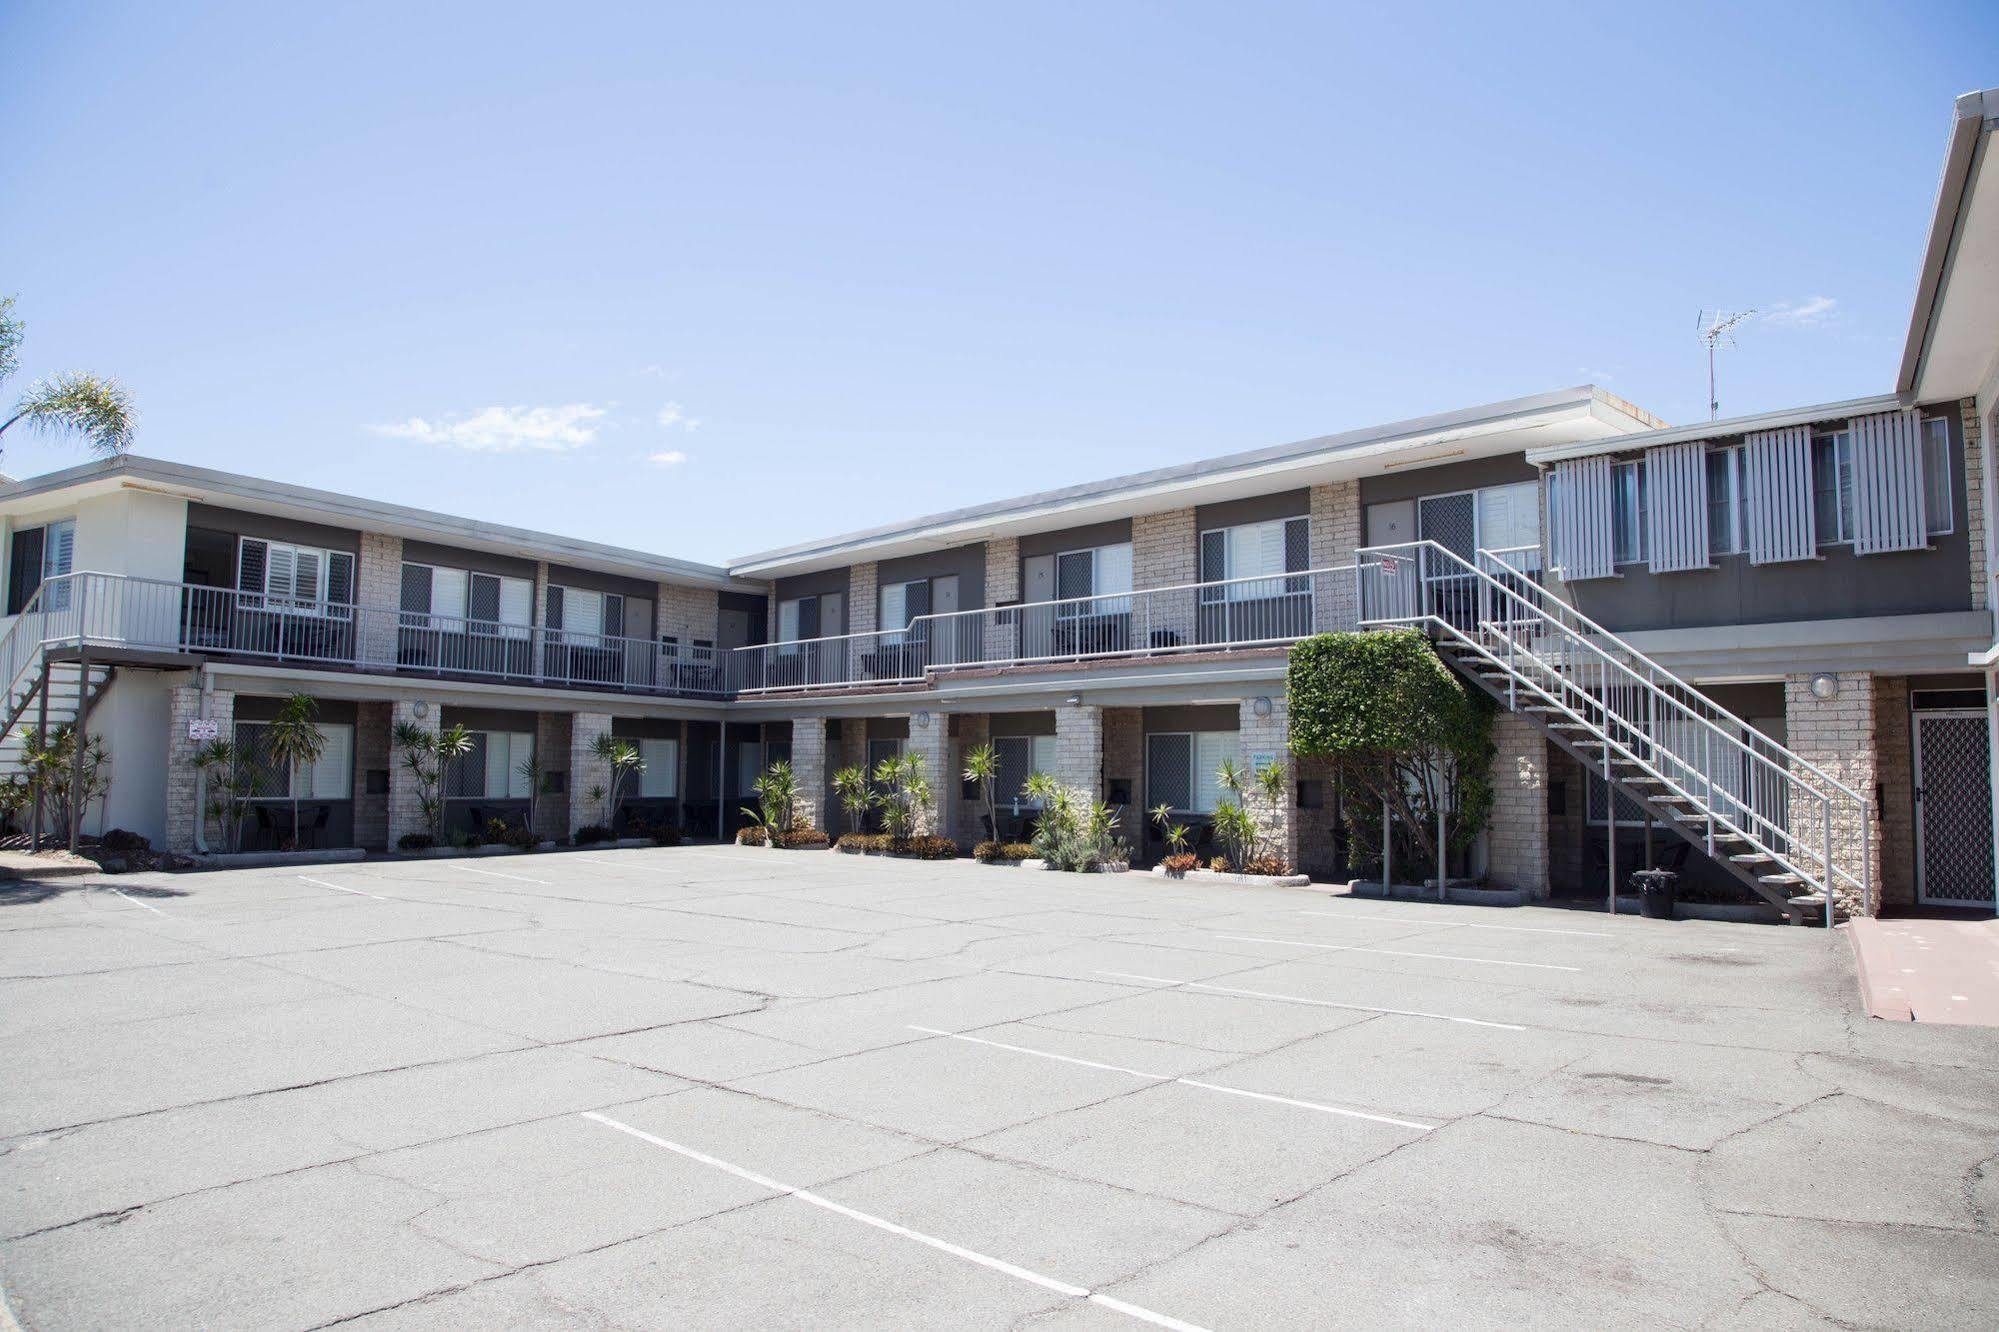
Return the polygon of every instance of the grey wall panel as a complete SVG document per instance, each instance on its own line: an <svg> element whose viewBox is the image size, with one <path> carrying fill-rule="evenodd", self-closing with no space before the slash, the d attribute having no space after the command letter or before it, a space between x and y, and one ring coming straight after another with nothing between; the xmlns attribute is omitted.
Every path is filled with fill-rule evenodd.
<svg viewBox="0 0 1999 1332"><path fill-rule="evenodd" d="M1537 479L1539 472L1521 453L1502 456L1458 461L1427 467L1398 469L1381 475L1361 478L1360 495L1363 504L1421 497Z"/></svg>
<svg viewBox="0 0 1999 1332"><path fill-rule="evenodd" d="M233 510L200 503L189 503L186 523L191 530L198 528L282 543L293 543L359 554L359 533L353 530L274 516Z"/></svg>
<svg viewBox="0 0 1999 1332"><path fill-rule="evenodd" d="M1196 510L1196 531L1204 531L1278 519L1310 515L1310 492L1307 487L1273 494L1198 506Z"/></svg>
<svg viewBox="0 0 1999 1332"><path fill-rule="evenodd" d="M435 543L405 540L403 547L403 559L407 562L454 568L502 576L532 580L536 577L537 562L529 559L477 551L465 550ZM651 584L643 595L652 597Z"/></svg>
<svg viewBox="0 0 1999 1332"><path fill-rule="evenodd" d="M1131 522L1128 518L1079 527L1031 534L1019 538L1019 555L1023 560L1035 556L1106 545L1128 543L1131 539Z"/></svg>

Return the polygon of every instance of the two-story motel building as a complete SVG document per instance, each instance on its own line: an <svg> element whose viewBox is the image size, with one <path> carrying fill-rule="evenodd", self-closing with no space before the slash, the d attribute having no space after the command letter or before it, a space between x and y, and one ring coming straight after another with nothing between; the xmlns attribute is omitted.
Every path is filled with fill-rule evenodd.
<svg viewBox="0 0 1999 1332"><path fill-rule="evenodd" d="M1663 856L1695 881L1809 912L1829 888L1848 909L1993 904L1994 494L1985 452L1999 413L1999 167L1990 163L1998 90L1958 99L1903 363L1888 393L1678 428L1594 387L1556 391L1039 493L777 548L718 567L142 457L90 463L0 487L0 670L9 681L0 767L18 765L23 738L77 717L110 745L112 782L86 826L127 828L180 851L219 847L190 761L208 725L250 749L285 695L312 694L329 744L309 770L264 772L243 833L252 847L287 836L295 787L311 845L388 849L423 822L411 776L390 751L394 725L467 726L476 742L446 792L454 827L526 816L528 755L544 768L534 816L548 838L604 819L596 736L628 737L646 760L614 820L671 821L697 837L728 834L751 779L778 756L793 763L815 822L833 828L830 773L907 747L937 779L930 825L965 842L1015 834L1032 814L1019 783L1037 769L1115 805L1143 861L1162 850L1143 812L1162 803L1196 825L1217 806L1219 760L1285 766L1291 859L1319 878L1346 877L1341 792L1318 763L1290 759L1284 681L1289 643L1324 630L1416 625L1498 705L1495 807L1487 832L1455 871L1524 892L1601 898L1614 867ZM991 740L1003 759L1001 827L956 779L966 749Z"/></svg>

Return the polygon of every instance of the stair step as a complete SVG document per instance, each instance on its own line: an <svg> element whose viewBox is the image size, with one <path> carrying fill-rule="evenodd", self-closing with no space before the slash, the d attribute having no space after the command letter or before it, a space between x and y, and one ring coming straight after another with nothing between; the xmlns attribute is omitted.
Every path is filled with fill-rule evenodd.
<svg viewBox="0 0 1999 1332"><path fill-rule="evenodd" d="M1732 854L1727 858L1732 862L1740 864L1773 863L1776 857L1761 853Z"/></svg>
<svg viewBox="0 0 1999 1332"><path fill-rule="evenodd" d="M1771 885L1781 885L1796 884L1806 882L1801 876L1790 873L1780 873L1776 874L1758 876L1758 882Z"/></svg>

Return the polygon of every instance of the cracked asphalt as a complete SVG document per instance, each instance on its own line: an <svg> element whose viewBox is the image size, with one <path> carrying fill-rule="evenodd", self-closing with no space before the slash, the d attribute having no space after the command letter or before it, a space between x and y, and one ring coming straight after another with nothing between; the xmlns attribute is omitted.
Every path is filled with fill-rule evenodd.
<svg viewBox="0 0 1999 1332"><path fill-rule="evenodd" d="M1878 1023L1861 1015L1845 938L1817 931L1353 900L1329 894L726 848L684 848L0 885L0 1286L23 1327L385 1328L546 1327L1205 1327L1994 1327L1999 1312L1999 1030Z"/></svg>

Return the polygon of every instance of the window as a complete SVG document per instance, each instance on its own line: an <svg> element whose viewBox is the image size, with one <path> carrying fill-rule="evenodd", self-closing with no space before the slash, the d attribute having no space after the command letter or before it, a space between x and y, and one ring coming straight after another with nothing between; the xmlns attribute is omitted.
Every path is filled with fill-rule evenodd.
<svg viewBox="0 0 1999 1332"><path fill-rule="evenodd" d="M71 574L73 564L75 524L74 519L66 519L41 526L19 529L12 534L7 614L20 614L45 581ZM68 583L51 589L44 608L58 610L68 608Z"/></svg>
<svg viewBox="0 0 1999 1332"><path fill-rule="evenodd" d="M1021 800L1027 778L1034 772L1052 772L1055 753L1053 735L1037 736L997 736L992 742L1000 760L999 772L994 784L995 799L1006 803Z"/></svg>
<svg viewBox="0 0 1999 1332"><path fill-rule="evenodd" d="M1163 803L1179 813L1212 814L1223 801L1223 793L1217 773L1224 759L1233 755L1238 745L1237 732L1161 733L1147 736L1146 801L1152 807Z"/></svg>
<svg viewBox="0 0 1999 1332"><path fill-rule="evenodd" d="M1952 464L1948 420L1943 417L1925 417L1921 423L1921 436L1927 535L1949 535L1954 529L1954 510L1951 474Z"/></svg>
<svg viewBox="0 0 1999 1332"><path fill-rule="evenodd" d="M1309 520L1302 516L1213 529L1200 534L1201 582L1226 585L1204 588L1201 599L1206 602L1260 600L1306 590L1303 580L1283 581L1273 576L1303 571L1309 566Z"/></svg>
<svg viewBox="0 0 1999 1332"><path fill-rule="evenodd" d="M531 794L531 783L524 767L534 754L532 732L472 731L472 750L455 762L448 777L446 794L453 798L496 799L527 799Z"/></svg>
<svg viewBox="0 0 1999 1332"><path fill-rule="evenodd" d="M319 724L324 746L318 761L293 766L289 771L271 757L265 739L267 723L259 721L236 722L233 731L234 740L250 780L250 799L289 800L295 790L302 800L347 800L352 798L353 726L345 724Z"/></svg>
<svg viewBox="0 0 1999 1332"><path fill-rule="evenodd" d="M548 590L547 618L549 629L560 631L564 642L577 646L603 646L602 638L620 638L624 635L625 599L622 595L551 584Z"/></svg>
<svg viewBox="0 0 1999 1332"><path fill-rule="evenodd" d="M1745 539L1741 519L1742 480L1742 451L1738 446L1711 450L1705 454L1709 556L1744 553Z"/></svg>
<svg viewBox="0 0 1999 1332"><path fill-rule="evenodd" d="M639 795L644 798L676 798L678 794L679 740L668 738L659 739L647 738L637 742L644 767L639 784Z"/></svg>
<svg viewBox="0 0 1999 1332"><path fill-rule="evenodd" d="M402 569L400 610L404 627L429 628L449 632L468 632L522 639L529 637L534 596L533 581L439 566L405 563Z"/></svg>
<svg viewBox="0 0 1999 1332"><path fill-rule="evenodd" d="M1488 487L1476 491L1477 521L1477 545L1480 549L1510 552L1510 562L1518 565L1523 557L1538 561L1540 543L1539 485L1533 480L1505 485Z"/></svg>
<svg viewBox="0 0 1999 1332"><path fill-rule="evenodd" d="M903 630L919 617L929 614L931 607L931 587L928 578L884 584L880 592L880 617L879 626L888 642L899 641Z"/></svg>
<svg viewBox="0 0 1999 1332"><path fill-rule="evenodd" d="M1613 562L1619 564L1639 562L1646 560L1647 497L1643 464L1637 462L1613 464L1611 473Z"/></svg>
<svg viewBox="0 0 1999 1332"><path fill-rule="evenodd" d="M295 544L243 538L238 551L238 587L248 605L279 609L295 614L328 615L344 618L352 613L354 554Z"/></svg>
<svg viewBox="0 0 1999 1332"><path fill-rule="evenodd" d="M1853 475L1852 435L1847 429L1814 434L1812 445L1814 524L1817 545L1851 544L1854 538Z"/></svg>
<svg viewBox="0 0 1999 1332"><path fill-rule="evenodd" d="M779 642L795 642L840 635L842 596L836 592L784 600L778 603L777 627Z"/></svg>
<svg viewBox="0 0 1999 1332"><path fill-rule="evenodd" d="M1132 548L1128 542L1058 554L1056 562L1056 597L1065 604L1056 611L1060 617L1121 613L1130 610L1129 598L1119 595L1132 591Z"/></svg>

